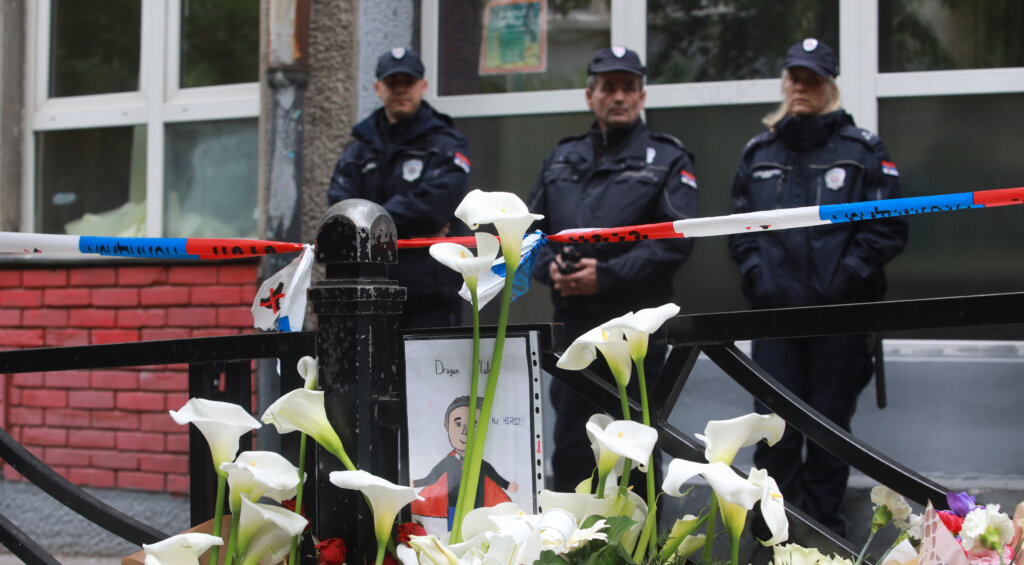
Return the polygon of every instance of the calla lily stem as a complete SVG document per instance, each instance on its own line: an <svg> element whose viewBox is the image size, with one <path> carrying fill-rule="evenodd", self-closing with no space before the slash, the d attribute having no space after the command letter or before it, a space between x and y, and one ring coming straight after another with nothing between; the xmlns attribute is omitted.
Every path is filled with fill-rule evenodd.
<svg viewBox="0 0 1024 565"><path fill-rule="evenodd" d="M227 473L217 469L217 475L218 479L217 484L217 490L215 508L215 512L212 535L219 537L221 535L224 503L226 492ZM211 563L218 563L220 545L214 545L211 549Z"/></svg>
<svg viewBox="0 0 1024 565"><path fill-rule="evenodd" d="M642 411L642 420L644 425L650 426L651 422L646 385L644 363L644 356L633 360L637 367L638 377L638 381ZM649 514L656 516L656 510L657 500L655 487L653 461L653 453L648 462L648 471L646 474L646 489L648 509ZM649 539L649 545L648 549L653 553L656 547L656 536L652 535Z"/></svg>
<svg viewBox="0 0 1024 565"><path fill-rule="evenodd" d="M477 403L480 355L480 329L477 287L468 285L471 295L473 315L473 352L472 369L470 388L469 415L467 445L463 463L463 472L461 478L454 519L451 532L450 539L454 541L461 541L461 519L467 512L465 508L468 500L475 500L475 496L469 495L467 488L469 473L465 463L471 459L474 450L477 422Z"/></svg>
<svg viewBox="0 0 1024 565"><path fill-rule="evenodd" d="M703 550L701 563L710 563L712 558L713 539L715 534L716 524L715 518L718 513L718 500L716 495L712 493L709 505L709 519L706 532L705 544Z"/></svg>
<svg viewBox="0 0 1024 565"><path fill-rule="evenodd" d="M295 512L301 516L303 501L303 489L305 478L305 463L307 440L307 434L303 433L300 436L299 466L298 467L299 481L296 492L296 499ZM289 555L289 565L294 565L298 563L298 547L302 535L301 533L293 538Z"/></svg>
<svg viewBox="0 0 1024 565"><path fill-rule="evenodd" d="M240 511L238 515L234 515L232 520L228 542L224 561L224 565L231 565L234 559L234 555L237 544L237 535L240 519Z"/></svg>

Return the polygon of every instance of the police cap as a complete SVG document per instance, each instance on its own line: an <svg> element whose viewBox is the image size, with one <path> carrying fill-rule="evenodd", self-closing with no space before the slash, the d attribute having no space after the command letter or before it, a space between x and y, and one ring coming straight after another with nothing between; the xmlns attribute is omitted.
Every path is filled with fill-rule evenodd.
<svg viewBox="0 0 1024 565"><path fill-rule="evenodd" d="M642 76L646 75L646 68L641 62L638 54L634 51L621 46L613 46L609 48L604 48L597 51L588 66L588 75L617 71L623 71Z"/></svg>
<svg viewBox="0 0 1024 565"><path fill-rule="evenodd" d="M385 53L379 58L376 69L376 78L380 80L395 74L402 73L411 75L419 79L423 79L425 68L418 54L413 50L400 47L395 47Z"/></svg>
<svg viewBox="0 0 1024 565"><path fill-rule="evenodd" d="M800 66L808 68L820 76L834 78L839 75L837 58L832 48L816 39L812 38L807 38L789 48L785 58L784 69Z"/></svg>

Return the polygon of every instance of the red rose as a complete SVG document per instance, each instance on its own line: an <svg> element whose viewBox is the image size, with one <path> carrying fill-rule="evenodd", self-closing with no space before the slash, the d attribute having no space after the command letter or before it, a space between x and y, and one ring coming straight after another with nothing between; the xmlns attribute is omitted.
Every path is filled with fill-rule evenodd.
<svg viewBox="0 0 1024 565"><path fill-rule="evenodd" d="M317 561L318 565L341 565L344 563L347 553L345 542L340 538L328 538L315 545L317 552Z"/></svg>
<svg viewBox="0 0 1024 565"><path fill-rule="evenodd" d="M397 543L408 544L411 535L424 536L428 534L425 529L421 524L413 522L407 522L398 525L397 529L396 538Z"/></svg>
<svg viewBox="0 0 1024 565"><path fill-rule="evenodd" d="M962 527L964 520L965 519L952 512L944 510L938 511L938 516L948 530L954 535L958 535Z"/></svg>
<svg viewBox="0 0 1024 565"><path fill-rule="evenodd" d="M293 499L286 500L281 502L282 507L292 512L295 512L296 501L293 497ZM307 518L307 523L305 529L304 527L303 533L309 532L311 528L311 523ZM303 511L298 512L302 517L306 517Z"/></svg>
<svg viewBox="0 0 1024 565"><path fill-rule="evenodd" d="M382 565L401 565L401 562L396 558L389 552L386 552L383 560Z"/></svg>

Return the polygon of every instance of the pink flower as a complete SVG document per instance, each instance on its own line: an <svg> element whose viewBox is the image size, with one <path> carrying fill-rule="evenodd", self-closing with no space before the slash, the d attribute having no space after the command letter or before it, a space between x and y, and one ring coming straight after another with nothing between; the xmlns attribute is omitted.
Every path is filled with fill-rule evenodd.
<svg viewBox="0 0 1024 565"><path fill-rule="evenodd" d="M1013 552L1011 546L1007 545L1003 549L1003 560L1001 564L1000 557L996 551L987 549L981 550L977 549L967 554L968 559L971 565L1000 565L1010 562Z"/></svg>

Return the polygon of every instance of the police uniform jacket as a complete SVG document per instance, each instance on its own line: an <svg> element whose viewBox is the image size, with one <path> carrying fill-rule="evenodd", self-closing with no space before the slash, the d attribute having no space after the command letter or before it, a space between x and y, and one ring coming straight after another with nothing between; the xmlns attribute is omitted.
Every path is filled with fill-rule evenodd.
<svg viewBox="0 0 1024 565"><path fill-rule="evenodd" d="M879 138L871 132L856 127L850 115L840 110L821 116L783 118L776 127L753 138L746 146L733 184L732 197L736 213L896 198L900 197L898 173ZM879 299L885 287L883 266L903 250L907 237L907 225L901 217L837 223L813 227L732 235L729 240L730 253L742 277L744 294L755 309L829 304Z"/></svg>
<svg viewBox="0 0 1024 565"><path fill-rule="evenodd" d="M422 101L419 111L408 119L389 125L382 107L357 124L352 131L353 140L344 150L334 169L328 194L328 204L351 198L361 198L381 204L395 220L398 238L422 237L437 233L447 223L451 224L451 235L462 234L461 223L454 218L454 211L468 191L468 174L470 167L466 140L453 126L451 118L433 109L426 101ZM408 298L422 305L429 302L458 305L457 293L462 280L459 274L433 260L426 249L401 250L398 263L391 266L390 276L408 288Z"/></svg>
<svg viewBox="0 0 1024 565"><path fill-rule="evenodd" d="M604 136L596 122L588 133L566 138L548 155L528 201L531 211L545 216L538 227L545 233L553 234L568 228L605 228L671 221L697 216L697 197L692 158L681 142L674 137L649 131L640 119L632 128ZM563 314L584 313L592 315L604 312L613 317L631 310L660 305L672 299L672 276L691 251L693 241L684 239L662 239L633 242L586 243L575 246L582 256L597 259L598 295L563 297L552 291L555 309ZM549 265L562 248L560 244L548 244L539 253L533 277L550 285Z"/></svg>

